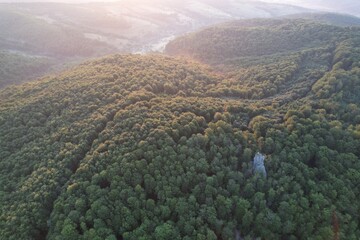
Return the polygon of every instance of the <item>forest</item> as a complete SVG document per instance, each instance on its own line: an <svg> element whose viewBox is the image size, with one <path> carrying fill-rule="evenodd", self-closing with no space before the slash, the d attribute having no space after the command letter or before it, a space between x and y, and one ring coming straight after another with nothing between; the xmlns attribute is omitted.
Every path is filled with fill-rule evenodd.
<svg viewBox="0 0 360 240"><path fill-rule="evenodd" d="M17 84L23 82L29 81L33 79L42 75L49 70L51 64L55 63L54 59L44 57L40 57L28 56L22 54L6 51L0 51L0 88L3 88L8 85L13 84Z"/></svg>
<svg viewBox="0 0 360 240"><path fill-rule="evenodd" d="M315 239L360 239L360 233L360 108L360 28L330 25L310 20L266 20L237 21L218 25L176 39L167 46L166 54L134 55L113 55L86 62L64 72L0 90L0 240L37 239L61 240L90 239L106 240L167 239ZM252 172L252 161L257 151L265 155L266 177Z"/></svg>

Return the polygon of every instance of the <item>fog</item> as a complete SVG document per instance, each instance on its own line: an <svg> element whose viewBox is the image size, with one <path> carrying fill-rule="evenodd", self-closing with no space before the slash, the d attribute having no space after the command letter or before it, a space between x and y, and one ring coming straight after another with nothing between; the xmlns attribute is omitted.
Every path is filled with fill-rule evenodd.
<svg viewBox="0 0 360 240"><path fill-rule="evenodd" d="M34 0L36 1L32 0L0 0L0 3L10 3L27 2L56 2L71 3L75 3L73 4L80 3L97 2L119 2L122 0L101 0L97 1L81 0Z"/></svg>
<svg viewBox="0 0 360 240"><path fill-rule="evenodd" d="M234 2L254 2L259 1L271 3L287 4L292 5L318 10L335 12L346 13L358 16L360 16L360 2L357 0L341 0L343 1L335 0L234 0ZM0 3L7 3L30 2L60 2L76 4L80 3L97 2L121 2L127 0L0 0ZM175 2L178 0L169 0L169 2ZM209 2L213 2L213 0L208 0ZM149 0L148 2L153 0Z"/></svg>
<svg viewBox="0 0 360 240"><path fill-rule="evenodd" d="M336 0L263 0L264 2L277 3L282 3L295 5L310 8L322 10L333 11L346 12L351 13L355 15L360 15L360 2L357 0L344 0L340 1Z"/></svg>

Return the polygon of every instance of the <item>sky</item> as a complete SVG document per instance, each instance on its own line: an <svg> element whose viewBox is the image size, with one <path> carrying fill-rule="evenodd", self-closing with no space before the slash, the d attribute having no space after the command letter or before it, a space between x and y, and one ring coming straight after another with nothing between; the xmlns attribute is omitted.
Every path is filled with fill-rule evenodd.
<svg viewBox="0 0 360 240"><path fill-rule="evenodd" d="M328 11L335 11L352 14L360 17L360 0L260 0L260 1L272 3L276 3L289 4L303 7L313 9ZM75 3L98 2L118 2L123 0L0 0L0 2L11 2L15 3L16 2L58 2ZM233 0L236 1L245 1L243 0ZM251 1L258 1L256 0L248 0ZM176 1L174 0L167 0L170 1ZM152 1L148 0L146 1Z"/></svg>
<svg viewBox="0 0 360 240"><path fill-rule="evenodd" d="M0 0L0 2L14 3L17 2L58 2L75 3L79 3L96 2L119 2L119 0Z"/></svg>
<svg viewBox="0 0 360 240"><path fill-rule="evenodd" d="M320 10L331 11L336 11L344 13L347 13L360 17L360 1L358 0L262 0L265 1L275 3L286 3L301 6L303 7L316 9Z"/></svg>
<svg viewBox="0 0 360 240"><path fill-rule="evenodd" d="M314 1L308 0L261 0L264 2L274 3L278 3L294 5L308 8L315 9L327 10L331 10L331 6L327 6L326 1L318 0L312 0ZM332 0L328 1L331 2ZM338 0L340 1L342 0Z"/></svg>
<svg viewBox="0 0 360 240"><path fill-rule="evenodd" d="M120 0L0 0L0 2L61 2L74 3L99 2L116 2ZM300 2L302 2L302 0L263 0L264 2L283 3L296 4ZM150 1L152 0L148 0Z"/></svg>
<svg viewBox="0 0 360 240"><path fill-rule="evenodd" d="M2 2L10 3L21 2L58 2L75 3L80 3L97 2L118 2L122 0L0 0L0 4Z"/></svg>
<svg viewBox="0 0 360 240"><path fill-rule="evenodd" d="M343 7L359 5L359 0L261 0L265 2L276 3L283 3L288 4L301 6L311 8L316 8L327 9L332 10L330 9L336 10L336 8Z"/></svg>

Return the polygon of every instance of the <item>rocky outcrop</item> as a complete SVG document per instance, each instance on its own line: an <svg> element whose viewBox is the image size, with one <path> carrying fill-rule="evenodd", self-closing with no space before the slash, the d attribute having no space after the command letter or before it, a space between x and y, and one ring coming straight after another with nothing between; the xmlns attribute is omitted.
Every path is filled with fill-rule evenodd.
<svg viewBox="0 0 360 240"><path fill-rule="evenodd" d="M253 172L254 174L258 173L263 175L265 177L267 176L266 169L264 164L265 156L258 152L257 152L254 158L253 163Z"/></svg>

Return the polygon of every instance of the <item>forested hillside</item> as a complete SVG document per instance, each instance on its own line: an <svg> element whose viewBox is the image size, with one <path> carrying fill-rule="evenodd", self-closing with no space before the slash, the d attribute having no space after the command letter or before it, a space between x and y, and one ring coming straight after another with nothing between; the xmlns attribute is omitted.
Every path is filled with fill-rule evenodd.
<svg viewBox="0 0 360 240"><path fill-rule="evenodd" d="M168 46L167 51L174 55L188 56L183 58L154 55L115 55L88 62L54 77L46 77L34 82L0 90L0 239L109 239L262 239L360 239L360 185L360 96L360 32L358 28L343 28L301 20L256 20L235 22L217 26L176 40ZM266 155L265 165L267 172L267 178L252 172L252 159L257 151Z"/></svg>
<svg viewBox="0 0 360 240"><path fill-rule="evenodd" d="M299 19L298 18L311 20L327 24L331 24L333 25L346 27L355 26L359 26L360 24L360 18L352 15L342 14L323 12L325 13L303 13L284 16L284 18L297 19Z"/></svg>
<svg viewBox="0 0 360 240"><path fill-rule="evenodd" d="M170 54L190 56L199 60L214 64L222 63L225 61L234 60L245 57L252 57L292 52L324 46L347 39L354 32L347 28L343 28L331 25L322 24L307 20L300 19L290 20L255 19L253 20L241 20L227 23L204 29L203 31L188 34L169 43L166 48L166 52Z"/></svg>

